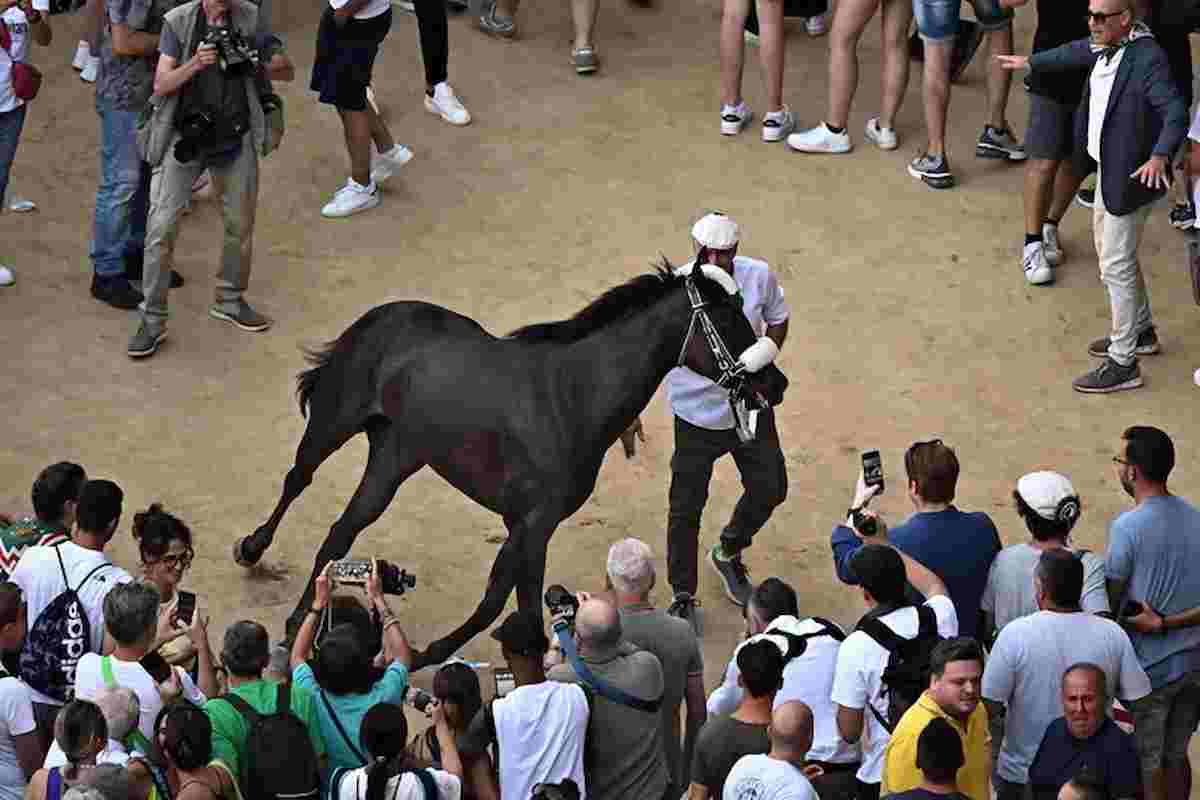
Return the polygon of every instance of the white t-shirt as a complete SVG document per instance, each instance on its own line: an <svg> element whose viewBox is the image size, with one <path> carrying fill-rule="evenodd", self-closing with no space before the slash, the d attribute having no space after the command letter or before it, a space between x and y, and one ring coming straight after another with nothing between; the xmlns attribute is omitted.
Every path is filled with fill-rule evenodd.
<svg viewBox="0 0 1200 800"><path fill-rule="evenodd" d="M123 743L109 738L106 748L97 755L96 764L111 764L124 767L130 762L130 756ZM43 767L47 769L64 766L68 763L65 754L56 741L52 741L50 747L44 760Z"/></svg>
<svg viewBox="0 0 1200 800"><path fill-rule="evenodd" d="M90 625L91 651L97 654L102 648L104 635L103 602L108 592L117 585L133 581L132 576L122 568L110 564L100 569L81 586L81 582L97 565L109 562L103 553L81 547L72 541L54 547L34 546L25 551L9 579L21 588L27 603L28 625L32 627L42 612L56 598L66 590L56 551L61 555L63 567L71 587L75 589L84 607ZM31 688L33 702L61 706L61 701L50 698Z"/></svg>
<svg viewBox="0 0 1200 800"><path fill-rule="evenodd" d="M10 52L0 49L0 113L11 111L23 105L24 101L16 98L12 87L11 68L13 60L23 62L27 60L29 45L29 25L26 15L20 8L12 7L0 15L10 34L11 40ZM49 0L34 0L33 9L44 14L49 14Z"/></svg>
<svg viewBox="0 0 1200 800"><path fill-rule="evenodd" d="M987 583L981 599L981 609L993 615L996 629L1001 630L1012 620L1035 613L1038 609L1034 588L1034 573L1043 551L1028 543L1021 543L1003 549L995 558L990 569ZM1092 552L1085 552L1080 556L1084 569L1084 580L1081 601L1082 610L1092 613L1109 612L1105 581L1104 559ZM1070 552L1079 552L1069 548Z"/></svg>
<svg viewBox="0 0 1200 800"><path fill-rule="evenodd" d="M391 0L368 0L367 4L361 9L353 15L354 19L361 20L370 19L381 15L391 9ZM329 0L330 6L335 10L339 9L348 4L349 0Z"/></svg>
<svg viewBox="0 0 1200 800"><path fill-rule="evenodd" d="M710 380L686 367L677 367L669 372L666 379L667 390L673 413L693 425L712 430L730 430L736 425L729 405L729 393ZM734 260L734 277L742 296L744 313L758 336L762 336L768 326L781 324L789 318L790 312L784 298L784 292L765 261L738 256ZM740 353L731 353L734 358L740 357Z"/></svg>
<svg viewBox="0 0 1200 800"><path fill-rule="evenodd" d="M808 638L805 652L787 663L783 673L783 686L774 698L774 707L796 700L802 701L813 711L814 729L812 746L807 755L807 759L836 763L853 763L860 759L859 747L845 742L838 732L836 724L836 710L831 697L840 643L829 635ZM715 715L727 715L733 713L742 699L744 691L738 684L739 671L735 655L728 664L723 682L709 697L706 705L708 713ZM822 630L822 626L810 618L799 622L798 633L803 634Z"/></svg>
<svg viewBox="0 0 1200 800"><path fill-rule="evenodd" d="M6 676L0 679L0 800L21 800L27 781L24 773L17 759L14 737L30 733L36 729L32 708L31 689L16 677Z"/></svg>
<svg viewBox="0 0 1200 800"><path fill-rule="evenodd" d="M163 705L157 683L140 663L121 660L113 657L111 661L114 680L117 686L130 689L137 695L140 704L139 729L149 740L154 736L154 722ZM94 653L88 653L80 659L76 671L75 696L82 699L94 699L105 685L101 668L102 657ZM205 696L196 686L189 675L180 668L174 667L183 688L182 697L195 705L202 706L206 700Z"/></svg>
<svg viewBox="0 0 1200 800"><path fill-rule="evenodd" d="M882 676L890 657L887 650L864 632L854 630L840 646L832 692L832 702L847 708L864 710L864 725L861 743L863 759L857 776L860 781L870 784L881 784L884 755L890 735L867 707L868 702L886 719L888 704L883 697ZM953 602L946 595L936 595L924 603L934 610L939 636L950 638L958 635L958 621ZM904 607L880 617L880 621L898 635L905 638L915 638L920 627L916 607Z"/></svg>
<svg viewBox="0 0 1200 800"><path fill-rule="evenodd" d="M1122 60L1125 48L1120 48L1109 62L1103 55L1097 59L1090 75L1090 94L1087 136L1087 152L1099 165L1101 161L1101 133L1117 71Z"/></svg>
<svg viewBox="0 0 1200 800"><path fill-rule="evenodd" d="M1013 621L1001 631L988 659L982 682L982 697L1007 706L1004 741L998 758L997 773L1007 781L1027 783L1028 773L1048 724L1063 715L1061 681L1065 669L1078 662L1092 662L1105 670L1109 695L1125 701L1136 700L1150 694L1151 685L1124 630L1113 621L1084 612L1039 612Z"/></svg>
<svg viewBox="0 0 1200 800"><path fill-rule="evenodd" d="M426 800L422 783L418 777L409 772L389 778L384 795L387 800ZM345 774L338 783L337 800L365 800L368 785L366 768L359 768ZM437 769L429 770L439 791L439 800L460 800L462 793L461 779L451 773Z"/></svg>
<svg viewBox="0 0 1200 800"><path fill-rule="evenodd" d="M726 778L721 800L817 800L817 795L809 780L798 767L788 762L772 758L764 753L742 756L735 764Z"/></svg>
<svg viewBox="0 0 1200 800"><path fill-rule="evenodd" d="M548 782L555 783L571 778L579 788L581 800L587 797L583 765L584 747L589 715L586 696L579 685L546 681L541 683L517 687L492 705L499 752L499 783L505 798L529 798L534 784Z"/></svg>

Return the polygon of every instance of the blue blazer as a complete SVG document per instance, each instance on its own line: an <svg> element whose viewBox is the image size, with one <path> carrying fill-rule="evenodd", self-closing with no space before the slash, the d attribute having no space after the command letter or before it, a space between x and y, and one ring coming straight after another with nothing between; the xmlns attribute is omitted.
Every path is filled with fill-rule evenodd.
<svg viewBox="0 0 1200 800"><path fill-rule="evenodd" d="M1104 207L1115 216L1126 215L1157 199L1164 191L1147 189L1140 181L1129 177L1154 154L1170 160L1187 134L1189 123L1186 103L1172 81L1166 55L1151 35L1136 38L1126 45L1114 81L1104 118L1101 140L1100 176ZM1101 54L1092 50L1087 38L1031 55L1029 63L1032 70L1054 71L1093 66ZM1090 94L1090 78L1075 116L1075 165L1081 175L1095 170L1095 163L1087 153Z"/></svg>

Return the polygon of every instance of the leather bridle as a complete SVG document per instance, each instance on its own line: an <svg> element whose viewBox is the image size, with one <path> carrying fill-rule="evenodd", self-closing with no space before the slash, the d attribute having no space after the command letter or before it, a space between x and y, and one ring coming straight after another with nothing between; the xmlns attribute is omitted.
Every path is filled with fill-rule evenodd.
<svg viewBox="0 0 1200 800"><path fill-rule="evenodd" d="M691 317L687 333L684 338L676 366L685 366L687 350L698 326L702 333L721 373L713 382L728 392L730 404L739 436L746 442L753 437L752 423L748 422L749 412L747 408L745 384L747 368L741 361L733 357L723 338L712 321L706 309L708 304L696 286L693 278L689 276L684 282L691 308Z"/></svg>

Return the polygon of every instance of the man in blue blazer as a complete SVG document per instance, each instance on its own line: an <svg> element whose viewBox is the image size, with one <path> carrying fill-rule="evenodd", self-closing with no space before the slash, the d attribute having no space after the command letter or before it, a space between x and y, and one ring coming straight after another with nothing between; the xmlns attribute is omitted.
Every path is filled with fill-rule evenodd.
<svg viewBox="0 0 1200 800"><path fill-rule="evenodd" d="M1092 36L1030 56L996 56L1005 68L1051 71L1090 67L1089 79L1075 119L1076 163L1081 175L1096 167L1098 177L1094 209L1094 236L1102 280L1109 294L1112 317L1111 335L1090 343L1089 354L1105 360L1099 367L1074 380L1073 388L1084 393L1108 393L1143 386L1137 356L1157 353L1159 348L1137 250L1151 206L1169 186L1171 159L1188 130L1188 107L1172 81L1166 56L1146 27L1137 21L1130 0L1089 0L1088 24Z"/></svg>

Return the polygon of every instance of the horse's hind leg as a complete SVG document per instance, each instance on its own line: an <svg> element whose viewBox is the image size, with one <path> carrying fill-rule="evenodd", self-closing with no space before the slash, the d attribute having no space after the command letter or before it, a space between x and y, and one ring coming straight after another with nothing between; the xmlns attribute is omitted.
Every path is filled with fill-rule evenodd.
<svg viewBox="0 0 1200 800"><path fill-rule="evenodd" d="M253 534L235 542L233 550L234 560L242 566L250 566L257 563L271 544L277 527L291 504L311 483L313 475L319 466L351 438L361 431L360 422L328 426L323 425L325 420L314 412L310 417L295 457L294 465L286 475L281 496L268 521L257 528Z"/></svg>
<svg viewBox="0 0 1200 800"><path fill-rule="evenodd" d="M314 582L329 561L340 559L347 554L359 533L378 519L388 506L402 482L425 465L423 458L399 439L391 422L378 416L367 427L370 448L366 469L358 487L343 513L334 524L317 554L313 570L303 596L287 622L287 632L289 640L301 623L311 603Z"/></svg>

